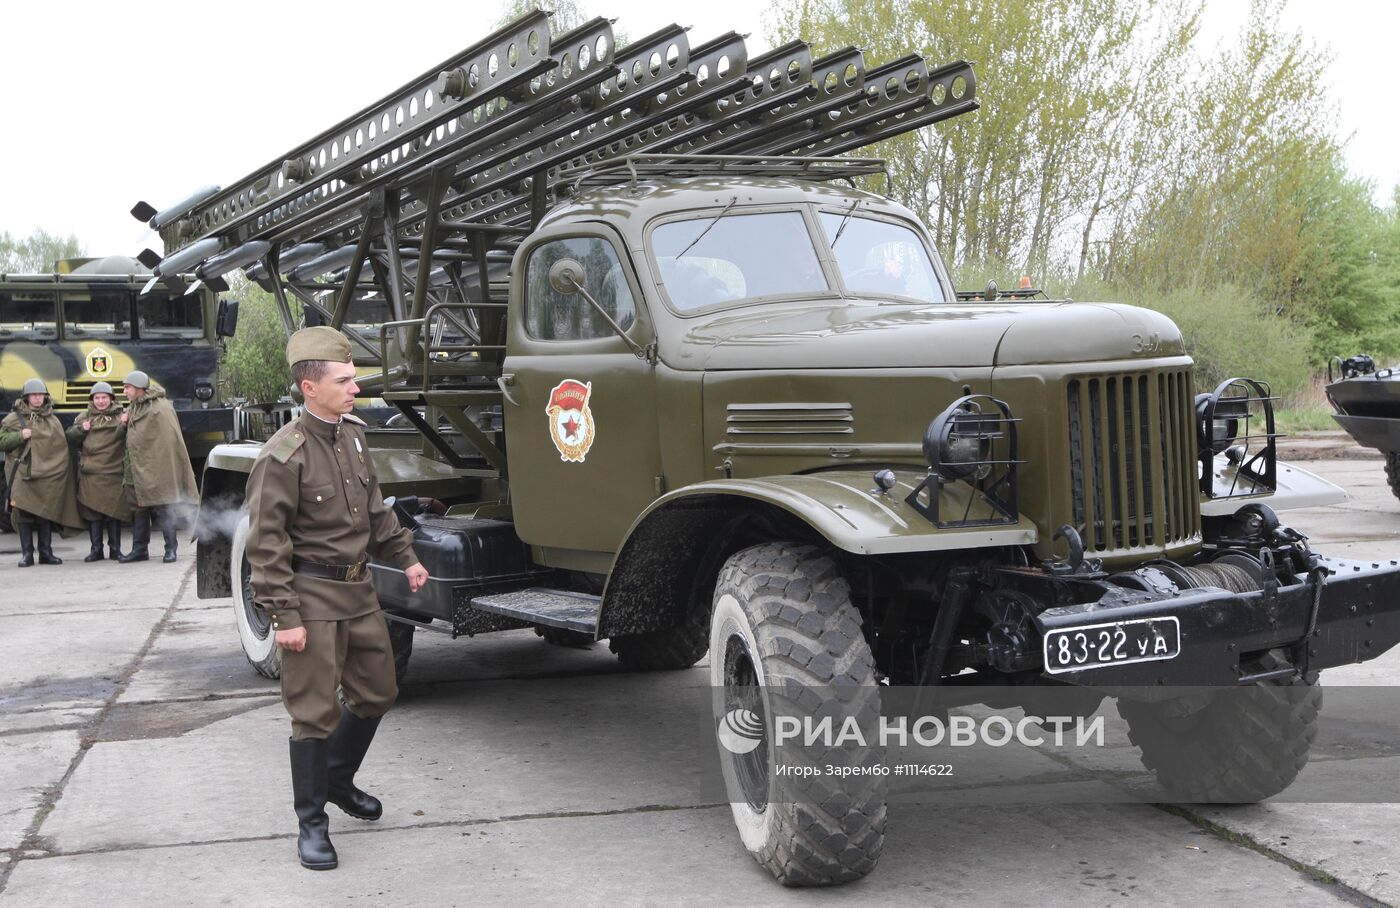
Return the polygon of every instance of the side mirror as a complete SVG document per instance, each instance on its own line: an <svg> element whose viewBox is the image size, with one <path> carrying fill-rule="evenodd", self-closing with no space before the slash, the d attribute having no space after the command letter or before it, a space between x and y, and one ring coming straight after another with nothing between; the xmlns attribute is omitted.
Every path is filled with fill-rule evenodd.
<svg viewBox="0 0 1400 908"><path fill-rule="evenodd" d="M548 279L551 289L560 294L571 295L582 289L586 282L586 274L582 264L573 259L564 258L555 262L550 268L548 274Z"/></svg>
<svg viewBox="0 0 1400 908"><path fill-rule="evenodd" d="M219 303L216 320L216 336L223 338L230 338L235 335L238 318L239 302L235 300L222 299Z"/></svg>
<svg viewBox="0 0 1400 908"><path fill-rule="evenodd" d="M311 327L322 326L328 324L326 320L317 309L309 305L303 305L303 327Z"/></svg>

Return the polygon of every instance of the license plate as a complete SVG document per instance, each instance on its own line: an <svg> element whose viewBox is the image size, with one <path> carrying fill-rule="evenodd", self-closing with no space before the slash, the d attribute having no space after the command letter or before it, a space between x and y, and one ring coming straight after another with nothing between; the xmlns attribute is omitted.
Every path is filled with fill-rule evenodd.
<svg viewBox="0 0 1400 908"><path fill-rule="evenodd" d="M1179 655L1181 650L1179 620L1174 616L1097 624L1049 631L1044 638L1045 671L1051 674L1125 664L1172 659Z"/></svg>

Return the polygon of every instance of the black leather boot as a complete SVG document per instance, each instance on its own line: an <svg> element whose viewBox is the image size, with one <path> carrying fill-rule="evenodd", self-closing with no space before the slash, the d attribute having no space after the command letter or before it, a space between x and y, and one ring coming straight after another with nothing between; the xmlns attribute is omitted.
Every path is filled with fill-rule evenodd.
<svg viewBox="0 0 1400 908"><path fill-rule="evenodd" d="M149 511L140 509L135 512L133 520L132 547L130 551L117 559L121 563L128 563L148 560L148 548L150 536L150 522Z"/></svg>
<svg viewBox="0 0 1400 908"><path fill-rule="evenodd" d="M165 549L162 561L166 563L174 563L177 559L178 535L176 514L173 506L166 505L156 509L157 521L163 537Z"/></svg>
<svg viewBox="0 0 1400 908"><path fill-rule="evenodd" d="M122 556L121 546L122 522L117 519L108 519L106 523L108 551L108 557L114 560L119 560Z"/></svg>
<svg viewBox="0 0 1400 908"><path fill-rule="evenodd" d="M36 527L38 560L41 565L58 565L63 563L61 558L55 556L51 548L52 540L52 524L49 520L39 519L35 521Z"/></svg>
<svg viewBox="0 0 1400 908"><path fill-rule="evenodd" d="M376 733L381 718L365 719L357 716L343 705L341 717L337 727L328 740L328 800L352 817L364 820L379 820L383 811L381 801L354 786L354 778Z"/></svg>
<svg viewBox="0 0 1400 908"><path fill-rule="evenodd" d="M22 568L32 566L34 562L34 525L32 521L22 520L16 520L16 527L20 539L21 557L17 565Z"/></svg>
<svg viewBox="0 0 1400 908"><path fill-rule="evenodd" d="M324 808L327 801L327 741L322 739L297 740L290 739L290 758L295 810L299 826L297 849L302 866L314 870L328 870L338 867L338 857L329 836L329 822Z"/></svg>
<svg viewBox="0 0 1400 908"><path fill-rule="evenodd" d="M89 521L90 553L83 559L85 563L97 562L104 559L103 547L103 522L99 520Z"/></svg>

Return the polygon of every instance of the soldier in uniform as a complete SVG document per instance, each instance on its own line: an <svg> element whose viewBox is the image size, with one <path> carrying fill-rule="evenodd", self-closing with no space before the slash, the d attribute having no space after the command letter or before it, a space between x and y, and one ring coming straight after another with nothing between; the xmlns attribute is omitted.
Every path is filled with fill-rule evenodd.
<svg viewBox="0 0 1400 908"><path fill-rule="evenodd" d="M351 413L357 388L349 341L336 329L323 326L298 330L289 341L287 353L294 383L304 394L305 409L300 418L279 430L260 452L247 482L250 526L246 552L251 568L255 602L268 613L283 654L281 676L283 700L292 720L290 755L295 811L299 821L298 854L304 867L320 870L337 867L337 855L328 835L327 801L354 817L373 821L382 815L382 803L355 786L354 779L383 715L397 698L395 668L387 627L369 575L367 553L404 570L410 590L418 591L429 577L414 553L411 532L403 527L383 500L364 438L364 423Z"/></svg>
<svg viewBox="0 0 1400 908"><path fill-rule="evenodd" d="M178 417L163 388L142 371L136 370L127 374L122 383L129 403L121 418L127 429L123 482L127 503L134 512L132 549L117 560L121 563L147 561L152 519L161 529L164 541L163 563L177 561L178 527L181 517L199 503L198 489Z"/></svg>
<svg viewBox="0 0 1400 908"><path fill-rule="evenodd" d="M25 382L11 412L0 423L0 451L11 454L4 464L6 475L6 494L12 507L21 545L20 567L33 566L37 536L38 563L46 565L62 564L51 548L54 525L78 531L84 524L79 515L71 456L61 423L53 412L52 400L42 379L33 378Z"/></svg>
<svg viewBox="0 0 1400 908"><path fill-rule="evenodd" d="M115 402L112 385L100 380L91 388L89 408L68 429L67 436L71 444L81 450L78 477L78 499L81 515L88 521L91 549L84 562L103 561L103 536L105 528L110 559L120 559L122 523L133 516L123 492L123 470L126 429L121 420L123 408Z"/></svg>

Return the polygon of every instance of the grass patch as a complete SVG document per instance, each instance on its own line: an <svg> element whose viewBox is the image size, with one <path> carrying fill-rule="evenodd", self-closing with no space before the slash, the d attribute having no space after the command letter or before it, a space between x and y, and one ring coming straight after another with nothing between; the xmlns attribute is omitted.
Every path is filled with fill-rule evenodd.
<svg viewBox="0 0 1400 908"><path fill-rule="evenodd" d="M1339 424L1332 418L1332 409L1305 409L1283 408L1275 412L1277 431L1286 434L1296 434L1302 432L1340 430Z"/></svg>

